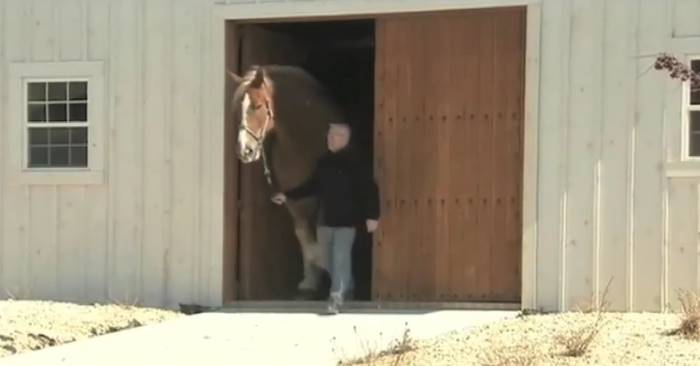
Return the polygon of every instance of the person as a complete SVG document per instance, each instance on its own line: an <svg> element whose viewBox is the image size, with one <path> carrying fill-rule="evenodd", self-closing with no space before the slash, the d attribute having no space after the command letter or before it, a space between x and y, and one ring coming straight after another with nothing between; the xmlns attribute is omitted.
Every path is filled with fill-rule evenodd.
<svg viewBox="0 0 700 366"><path fill-rule="evenodd" d="M280 205L285 203L287 199L293 200L315 195L319 200L319 212L317 220L317 239L323 253L326 253L331 285L328 307L329 314L337 314L342 303L354 289L352 273L352 248L358 226L372 233L377 229L380 211L378 189L370 170L363 164L351 147L351 127L345 123L331 123L327 135L327 152L320 157L310 178L301 185L286 192L275 193L272 198L273 202Z"/></svg>

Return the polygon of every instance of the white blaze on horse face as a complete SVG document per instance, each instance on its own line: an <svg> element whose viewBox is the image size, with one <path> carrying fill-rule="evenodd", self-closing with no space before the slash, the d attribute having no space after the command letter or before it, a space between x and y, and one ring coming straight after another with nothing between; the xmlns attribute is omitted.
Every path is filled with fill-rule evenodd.
<svg viewBox="0 0 700 366"><path fill-rule="evenodd" d="M250 114L248 113L251 103L249 95L245 93L241 105L241 123L244 128L239 129L238 136L238 150L239 156L242 162L247 163L256 161L260 158L261 152L261 148L258 146L258 142L252 133L257 133L257 131L253 131L250 127L250 123L248 120Z"/></svg>

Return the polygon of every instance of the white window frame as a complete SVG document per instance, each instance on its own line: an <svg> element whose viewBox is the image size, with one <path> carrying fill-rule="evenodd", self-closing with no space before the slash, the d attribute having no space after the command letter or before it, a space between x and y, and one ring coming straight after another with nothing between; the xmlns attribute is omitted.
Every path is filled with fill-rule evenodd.
<svg viewBox="0 0 700 366"><path fill-rule="evenodd" d="M104 144L103 135L104 115L104 68L101 62L64 62L50 63L11 63L8 83L9 111L8 131L6 143L12 183L31 185L104 184ZM27 115L27 87L29 82L64 82L67 81L88 81L88 105L87 116L88 138L87 167L62 167L28 168L28 133L29 125ZM85 123L67 123L59 124L64 127L85 126Z"/></svg>
<svg viewBox="0 0 700 366"><path fill-rule="evenodd" d="M700 111L700 105L690 105L690 94L691 82L684 82L682 90L682 109L681 107L682 115L682 160L685 161L700 162L700 156L690 156L690 112L695 111ZM695 61L700 62L700 54L686 57L686 63L689 68L692 66L692 62Z"/></svg>

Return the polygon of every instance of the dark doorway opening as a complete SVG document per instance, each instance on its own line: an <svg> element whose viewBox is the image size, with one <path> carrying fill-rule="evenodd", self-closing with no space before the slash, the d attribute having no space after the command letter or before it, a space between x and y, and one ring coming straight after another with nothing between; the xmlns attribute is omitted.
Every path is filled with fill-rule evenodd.
<svg viewBox="0 0 700 366"><path fill-rule="evenodd" d="M300 66L319 80L340 104L353 130L352 142L370 165L373 159L375 57L374 42L374 20L348 20L342 21L237 24L227 39L228 50L236 54L237 60L227 62L240 74L245 72L250 66L275 64ZM302 273L300 249L293 232L291 218L285 209L269 203L270 192L266 185L260 183L263 177L261 163L253 166L238 166L237 202L240 202L237 227L235 300L286 300L292 298ZM372 236L359 229L353 248L353 273L355 281L355 300L366 301L371 300Z"/></svg>

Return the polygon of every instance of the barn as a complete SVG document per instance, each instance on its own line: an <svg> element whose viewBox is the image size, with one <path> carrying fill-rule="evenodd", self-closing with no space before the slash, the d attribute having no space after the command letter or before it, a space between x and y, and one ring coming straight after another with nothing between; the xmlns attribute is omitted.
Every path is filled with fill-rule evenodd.
<svg viewBox="0 0 700 366"><path fill-rule="evenodd" d="M292 64L306 68L332 90L350 113L358 141L369 153L381 196L382 217L378 233L358 237L354 253L359 302L369 306L523 308L564 311L601 294L609 283L607 299L616 311L661 311L676 305L675 290L697 290L700 284L698 234L700 230L700 99L689 87L651 68L658 52L670 52L700 72L700 0L375 0L0 0L0 298L23 298L89 302L116 302L171 307L184 303L214 306L287 301L300 275L300 257L287 212L270 204L260 164L241 165L233 154L236 130L230 114L231 86L225 71L241 72L253 64Z"/></svg>

